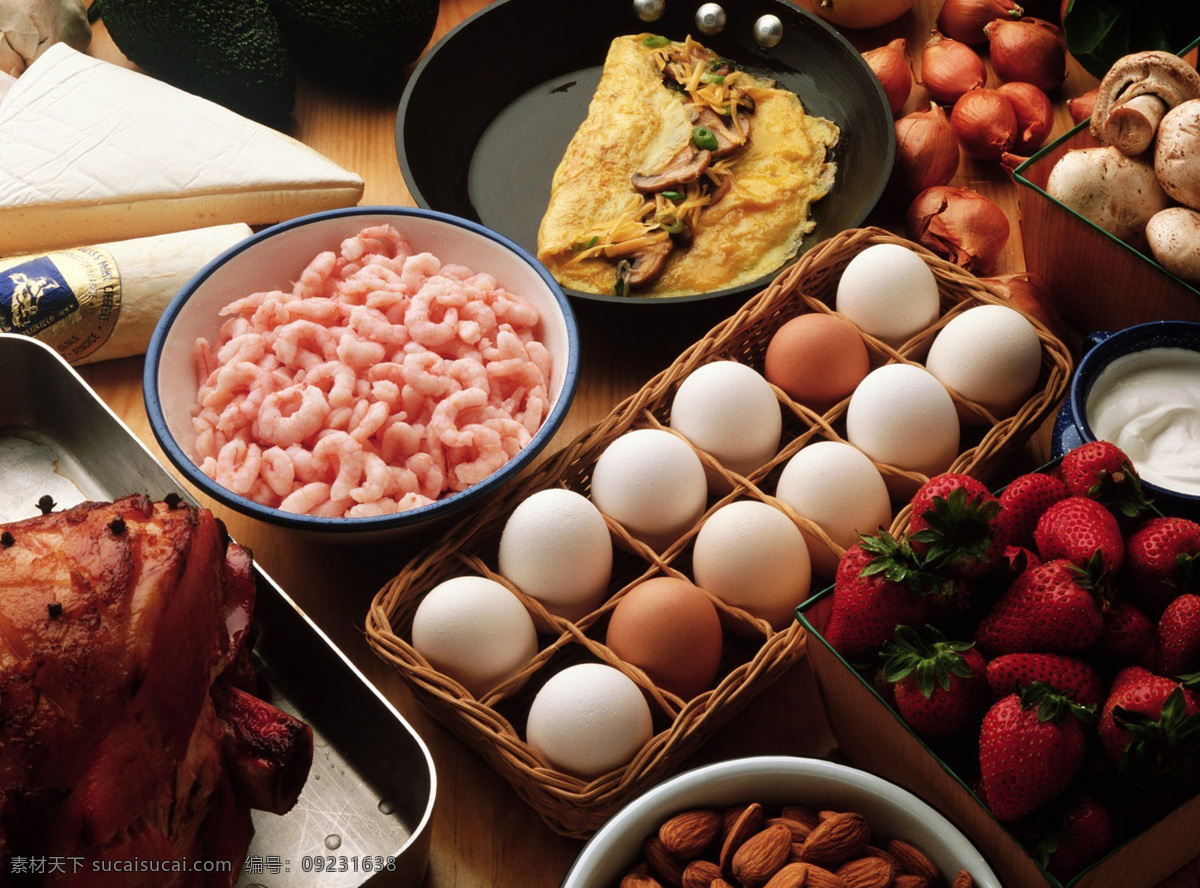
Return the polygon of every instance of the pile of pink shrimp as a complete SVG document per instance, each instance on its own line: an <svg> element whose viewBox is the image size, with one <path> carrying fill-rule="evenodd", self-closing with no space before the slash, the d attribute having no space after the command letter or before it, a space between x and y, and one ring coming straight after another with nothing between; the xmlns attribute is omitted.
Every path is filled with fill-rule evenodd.
<svg viewBox="0 0 1200 888"><path fill-rule="evenodd" d="M551 356L534 334L540 318L534 306L498 285L492 277L414 250L390 224L367 228L313 259L290 291L258 292L223 307L224 320L215 343L199 338L194 353L199 389L193 411L195 461L206 475L234 493L284 511L330 517L369 517L405 511L477 483L511 460L539 428L547 415Z"/></svg>

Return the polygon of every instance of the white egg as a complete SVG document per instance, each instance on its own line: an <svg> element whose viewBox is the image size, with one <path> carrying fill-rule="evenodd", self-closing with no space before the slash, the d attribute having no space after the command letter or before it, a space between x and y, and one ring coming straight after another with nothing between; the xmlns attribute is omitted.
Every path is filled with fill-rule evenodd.
<svg viewBox="0 0 1200 888"><path fill-rule="evenodd" d="M1036 329L1021 312L1003 305L982 305L970 308L950 320L935 336L925 363L927 369L942 382L966 398L979 403L998 419L1009 416L1028 398L1035 388L1041 369L1042 350ZM963 410L963 418L978 422L985 420L973 411Z"/></svg>
<svg viewBox="0 0 1200 888"><path fill-rule="evenodd" d="M696 584L730 604L766 621L776 630L785 629L794 618L794 609L807 598L811 582L811 568L808 550L800 530L790 518L774 506L755 500L739 500L720 507L707 518L696 536L693 552L693 576Z"/></svg>
<svg viewBox="0 0 1200 888"><path fill-rule="evenodd" d="M899 244L875 244L863 250L848 263L838 282L835 308L866 332L896 347L936 321L940 313L939 293L935 277L923 260L911 250Z"/></svg>
<svg viewBox="0 0 1200 888"><path fill-rule="evenodd" d="M605 596L612 570L613 550L608 528L601 513L589 499L573 491L560 488L550 488L533 493L518 504L507 520L501 535L498 556L499 572L523 592L541 601L550 613L574 620L596 608Z"/></svg>
<svg viewBox="0 0 1200 888"><path fill-rule="evenodd" d="M658 550L673 542L698 520L706 507L707 487L703 465L693 449L680 437L662 429L636 429L622 435L610 443L594 465L591 486L591 498L600 511L622 524L632 535Z"/></svg>
<svg viewBox="0 0 1200 888"><path fill-rule="evenodd" d="M446 580L428 591L420 601L414 614L412 628L412 645L437 670L458 681L477 697L517 672L537 652L537 636L531 616L519 599L508 588L493 580L478 576L462 576Z"/></svg>
<svg viewBox="0 0 1200 888"><path fill-rule="evenodd" d="M875 464L858 448L840 441L819 441L807 445L788 460L779 478L775 495L802 516L814 522L843 550L857 542L860 534L870 534L891 524L892 507L885 481ZM840 555L815 536L803 531L815 572L829 578L834 576Z"/></svg>
<svg viewBox="0 0 1200 888"><path fill-rule="evenodd" d="M909 364L897 363L882 366L868 374L852 394L846 413L847 440L875 461L929 476L945 471L957 455L960 441L960 427L954 403L944 386L924 368Z"/></svg>
<svg viewBox="0 0 1200 888"><path fill-rule="evenodd" d="M526 738L531 747L556 768L584 777L598 776L625 764L652 737L652 713L640 688L620 670L606 664L584 663L568 667L550 678L537 693L531 705L526 724Z"/></svg>
<svg viewBox="0 0 1200 888"><path fill-rule="evenodd" d="M680 384L672 401L670 426L697 447L715 457L724 467L744 477L771 459L778 449L782 425L781 408L772 388L762 375L747 365L732 361L715 361L696 368ZM729 485L718 473L708 472L709 488L715 493L729 492Z"/></svg>

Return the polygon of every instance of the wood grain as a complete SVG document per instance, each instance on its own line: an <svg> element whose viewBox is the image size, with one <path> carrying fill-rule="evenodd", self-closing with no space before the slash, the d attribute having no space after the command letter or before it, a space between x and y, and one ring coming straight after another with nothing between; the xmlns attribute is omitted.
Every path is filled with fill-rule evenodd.
<svg viewBox="0 0 1200 888"><path fill-rule="evenodd" d="M258 560L409 719L430 746L437 766L439 785L430 869L424 888L551 888L559 883L581 845L551 832L485 763L423 711L397 676L370 652L362 638L362 620L371 597L427 540L417 538L386 546L347 548L305 542L218 507L234 536L252 548ZM720 319L702 308L652 323L626 315L617 318L585 308L579 312L584 355L577 398L551 449L566 442L597 421ZM303 82L298 96L293 135L365 179L364 204L413 205L395 158L394 132L397 95L379 100L336 94ZM810 670L804 661L754 701L738 723L717 733L688 764L743 755L769 753L828 756L837 754ZM142 359L133 358L85 367L82 374L132 430L162 458L148 427L141 392ZM1012 236L1001 257L998 273L1023 270L1015 187L999 165L963 158L956 180L993 198L1004 208L1012 224ZM935 21L940 0L917 0L914 9L892 25L871 31L845 33L863 51L904 36L915 58ZM1087 90L1096 81L1072 63L1067 81L1057 99L1054 138L1072 126L1064 101ZM442 0L435 40L485 4L484 0ZM1199 888L1200 860L1160 884L1159 888ZM903 207L883 204L869 221L901 233ZM91 52L110 61L127 64L100 25ZM905 110L923 107L929 97L918 84ZM1048 452L1046 434L1035 438L1033 459Z"/></svg>

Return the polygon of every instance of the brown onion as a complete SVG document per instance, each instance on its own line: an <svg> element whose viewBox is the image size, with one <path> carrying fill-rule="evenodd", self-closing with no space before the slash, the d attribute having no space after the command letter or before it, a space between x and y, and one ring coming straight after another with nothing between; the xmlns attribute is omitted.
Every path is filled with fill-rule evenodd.
<svg viewBox="0 0 1200 888"><path fill-rule="evenodd" d="M1053 128L1053 106L1048 96L1035 85L1015 81L1002 84L996 90L1009 100L1016 114L1018 131L1012 150L1022 154L1030 154L1043 144Z"/></svg>
<svg viewBox="0 0 1200 888"><path fill-rule="evenodd" d="M980 279L993 286L1017 308L1038 320L1053 334L1061 340L1066 341L1068 334L1068 327L1053 302L1049 286L1041 276L1032 272L1018 272Z"/></svg>
<svg viewBox="0 0 1200 888"><path fill-rule="evenodd" d="M944 34L962 42L970 44L982 44L987 40L982 28L996 18L1020 19L1024 10L1012 0L945 0L937 19L937 27Z"/></svg>
<svg viewBox="0 0 1200 888"><path fill-rule="evenodd" d="M1067 100L1067 107L1074 123L1079 124L1091 117L1098 93L1098 88L1093 88L1079 96Z"/></svg>
<svg viewBox="0 0 1200 888"><path fill-rule="evenodd" d="M980 88L966 93L955 103L950 119L952 127L967 154L977 159L996 160L1014 144L1018 129L1017 117L1012 104L995 89Z"/></svg>
<svg viewBox="0 0 1200 888"><path fill-rule="evenodd" d="M907 41L903 38L898 38L885 45L865 52L863 56L881 84L893 115L900 113L907 101L910 94L913 80L907 56Z"/></svg>
<svg viewBox="0 0 1200 888"><path fill-rule="evenodd" d="M1006 81L1028 82L1048 93L1063 84L1066 74L1066 57L1065 50L1058 27L1041 19L1026 17L1017 21L995 20L985 26L984 31L989 41L991 61L997 76Z"/></svg>
<svg viewBox="0 0 1200 888"><path fill-rule="evenodd" d="M969 45L945 36L934 30L922 51L921 66L921 76L923 84L936 101L951 105L967 92L985 85L987 75L986 66L981 58Z"/></svg>
<svg viewBox="0 0 1200 888"><path fill-rule="evenodd" d="M993 269L1009 237L1010 227L1007 217L997 204L972 189L948 186L935 186L922 192L913 200L906 214L906 231L909 238L970 272L987 273Z"/></svg>
<svg viewBox="0 0 1200 888"><path fill-rule="evenodd" d="M892 179L894 186L906 200L929 187L948 183L956 173L959 165L959 145L945 111L935 103L930 103L930 109L909 113L895 122L896 148Z"/></svg>

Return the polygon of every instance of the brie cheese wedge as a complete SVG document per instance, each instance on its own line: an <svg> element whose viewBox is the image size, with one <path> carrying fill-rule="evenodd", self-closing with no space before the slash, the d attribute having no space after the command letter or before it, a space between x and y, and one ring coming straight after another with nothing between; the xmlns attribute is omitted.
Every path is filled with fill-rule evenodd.
<svg viewBox="0 0 1200 888"><path fill-rule="evenodd" d="M149 76L83 54L63 44L56 44L30 65L0 104L0 256L231 223L270 224L312 212L357 204L363 192L363 180L297 140Z"/></svg>

